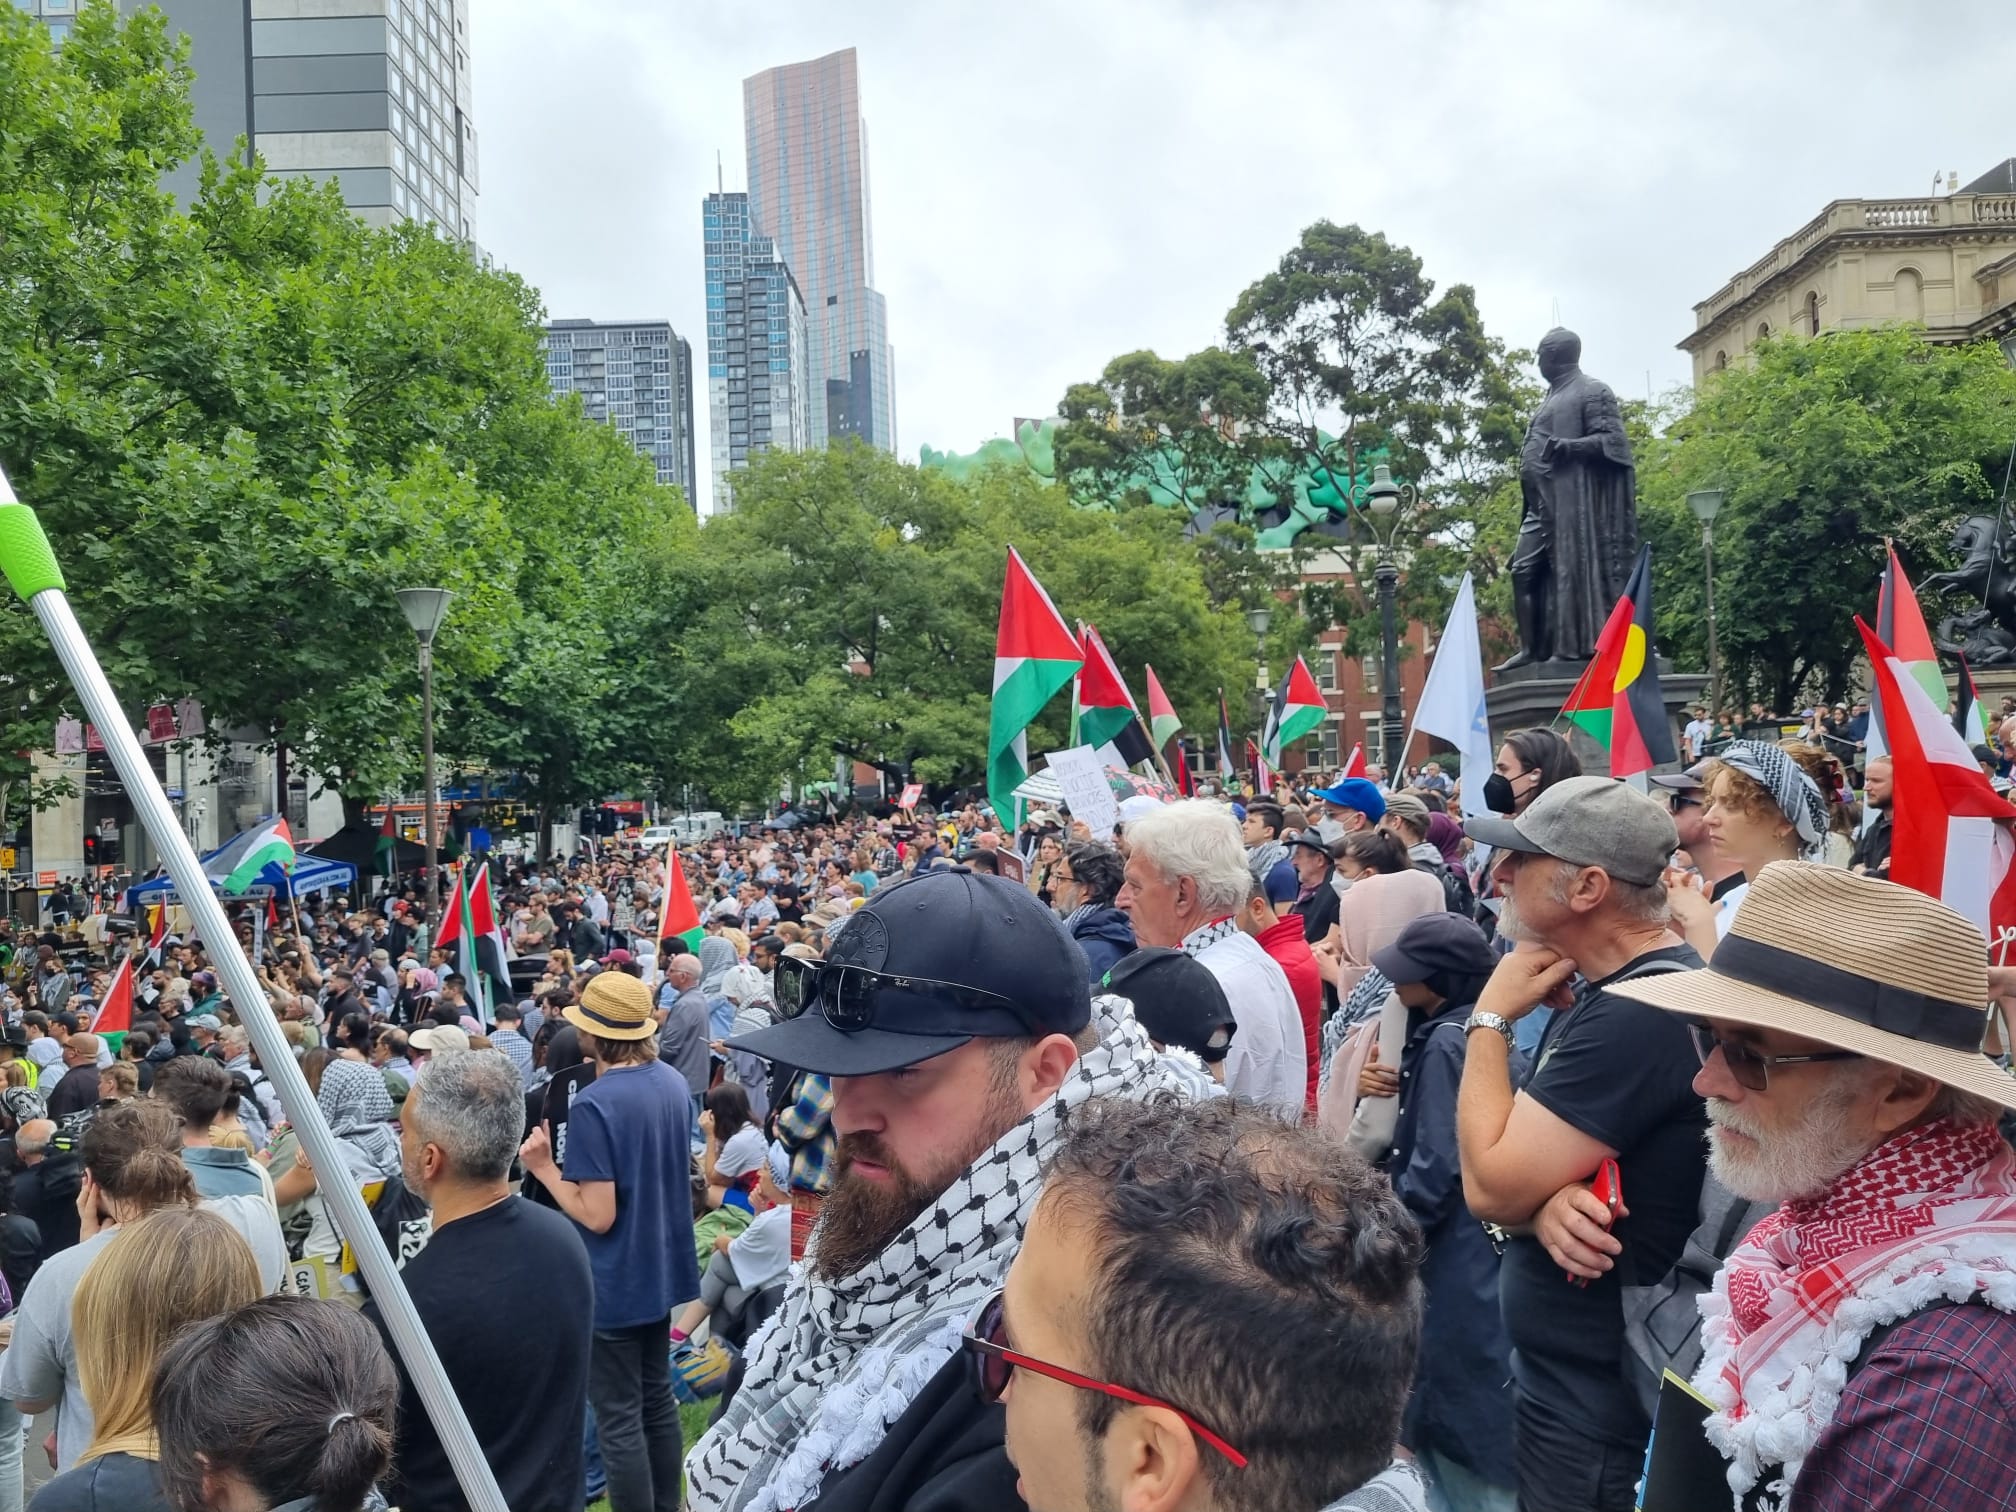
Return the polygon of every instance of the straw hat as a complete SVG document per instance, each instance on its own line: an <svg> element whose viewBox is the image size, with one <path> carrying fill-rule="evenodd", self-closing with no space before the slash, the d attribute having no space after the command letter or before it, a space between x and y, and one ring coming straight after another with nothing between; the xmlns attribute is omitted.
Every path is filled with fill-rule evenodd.
<svg viewBox="0 0 2016 1512"><path fill-rule="evenodd" d="M561 1012L564 1019L581 1031L607 1040L640 1040L658 1033L659 1026L653 1018L651 992L640 979L623 972L603 972L593 977L583 990L580 1003L567 1005Z"/></svg>
<svg viewBox="0 0 2016 1512"><path fill-rule="evenodd" d="M1607 990L1684 1016L1786 1032L1924 1074L1944 1084L2016 1109L2016 1080L1980 1052L1988 1024L1986 950L1981 933L1966 917L1913 889L1813 863L1784 861L1768 864L1754 880L1706 969L1632 978Z"/></svg>

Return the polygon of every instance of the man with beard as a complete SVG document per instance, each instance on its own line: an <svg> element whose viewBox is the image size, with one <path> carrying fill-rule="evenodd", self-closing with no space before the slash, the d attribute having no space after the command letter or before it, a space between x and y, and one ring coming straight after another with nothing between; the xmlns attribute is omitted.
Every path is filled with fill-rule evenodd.
<svg viewBox="0 0 2016 1512"><path fill-rule="evenodd" d="M687 1461L690 1500L703 1512L816 1507L822 1512L917 1512L1016 1506L1015 1475L1004 1454L1002 1412L971 1394L958 1358L962 1327L1005 1278L1067 1113L1100 1096L1139 1099L1179 1085L1119 999L1102 998L1095 1014L1082 957L1056 918L1021 885L950 868L879 888L834 937L824 963L786 955L776 967L776 1026L732 1039L730 1045L831 1077L837 1170L806 1259L773 1324L748 1355L742 1387Z"/></svg>
<svg viewBox="0 0 2016 1512"><path fill-rule="evenodd" d="M1892 822L1893 764L1888 756L1869 759L1865 769L1864 804L1877 815L1856 840L1851 854L1850 870L1887 879L1890 865L1893 829Z"/></svg>
<svg viewBox="0 0 2016 1512"><path fill-rule="evenodd" d="M1712 1405L1708 1439L1730 1462L1728 1485L1747 1507L1756 1487L1767 1503L1813 1512L1927 1512L2006 1505L2016 1449L2016 1159L1996 1128L2003 1109L2016 1108L2016 1080L1982 1054L1989 990L1982 936L1969 919L1914 891L1836 869L1784 860L1759 872L1707 970L1634 980L1616 991L1667 1012L1692 1031L1701 1067L1693 1085L1708 1100L1711 1168L1736 1195L1780 1205L1730 1255L1702 1307L1704 1356L1694 1386ZM1617 1246L1587 1218L1577 1221L1563 1257L1586 1269L1608 1266Z"/></svg>
<svg viewBox="0 0 2016 1512"><path fill-rule="evenodd" d="M1466 1052L1458 1105L1458 1135L1465 1199L1477 1219L1525 1231L1508 1241L1500 1271L1501 1302L1514 1351L1515 1466L1521 1512L1624 1512L1633 1506L1651 1423L1626 1378L1622 1276L1655 1281L1672 1269L1696 1223L1704 1167L1702 1103L1691 1086L1698 1063L1682 1024L1613 990L1631 979L1701 966L1700 957L1670 930L1662 875L1678 838L1664 806L1609 778L1573 777L1548 786L1518 817L1469 820L1466 832L1499 851L1500 933L1520 944L1502 960L1465 1024ZM1552 1254L1604 1160L1617 1160L1625 1208L1612 1228L1629 1262L1581 1288L1568 1286ZM1549 1001L1559 1009L1540 1042L1533 1075L1516 1095L1510 1075L1514 1023Z"/></svg>

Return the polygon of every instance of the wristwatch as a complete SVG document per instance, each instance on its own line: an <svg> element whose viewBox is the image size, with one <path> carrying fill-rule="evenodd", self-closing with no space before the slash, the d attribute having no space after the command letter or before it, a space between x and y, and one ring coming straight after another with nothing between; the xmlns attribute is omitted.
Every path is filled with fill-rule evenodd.
<svg viewBox="0 0 2016 1512"><path fill-rule="evenodd" d="M1466 1035L1478 1029L1490 1029L1502 1034L1510 1047L1514 1042L1514 1026L1501 1015L1487 1011L1473 1011L1466 1020L1463 1026Z"/></svg>

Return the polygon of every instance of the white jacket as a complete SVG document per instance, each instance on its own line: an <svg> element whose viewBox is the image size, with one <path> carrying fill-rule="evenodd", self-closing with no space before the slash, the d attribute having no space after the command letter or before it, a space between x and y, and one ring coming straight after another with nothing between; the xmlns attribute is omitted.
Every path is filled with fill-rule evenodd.
<svg viewBox="0 0 2016 1512"><path fill-rule="evenodd" d="M1234 931L1200 949L1194 957L1214 974L1225 991L1237 1024L1224 1064L1226 1092L1275 1107L1285 1118L1300 1122L1306 1105L1307 1051L1299 1011L1284 971L1251 936Z"/></svg>

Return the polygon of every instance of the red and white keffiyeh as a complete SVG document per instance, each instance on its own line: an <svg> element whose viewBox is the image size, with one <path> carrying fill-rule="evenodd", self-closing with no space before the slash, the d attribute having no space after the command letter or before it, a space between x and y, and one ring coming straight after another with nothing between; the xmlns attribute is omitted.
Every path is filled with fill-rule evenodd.
<svg viewBox="0 0 2016 1512"><path fill-rule="evenodd" d="M1975 1301L2016 1313L2016 1156L1994 1128L1941 1121L1905 1131L1880 1146L1819 1197L1789 1202L1758 1224L1725 1262L1711 1292L1702 1296L1704 1357L1693 1384L1716 1408L1707 1422L1707 1436L1731 1462L1729 1480L1737 1505L1770 1472L1763 1505L1782 1507L1806 1457L1838 1407L1850 1365L1873 1330L1941 1301Z"/></svg>

